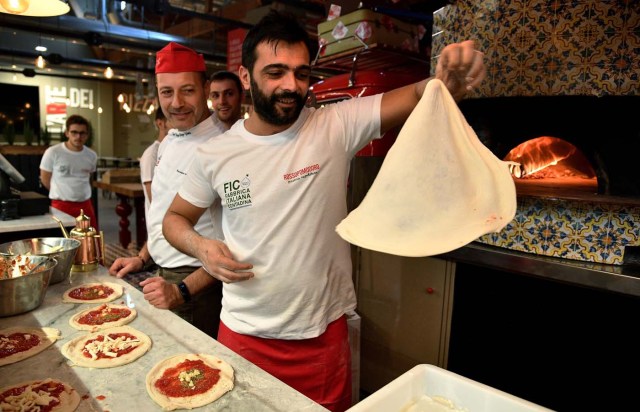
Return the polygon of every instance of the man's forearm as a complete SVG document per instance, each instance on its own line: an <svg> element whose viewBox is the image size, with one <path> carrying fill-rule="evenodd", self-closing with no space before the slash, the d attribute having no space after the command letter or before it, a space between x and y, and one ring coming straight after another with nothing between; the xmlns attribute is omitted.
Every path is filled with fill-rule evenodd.
<svg viewBox="0 0 640 412"><path fill-rule="evenodd" d="M197 258L197 241L200 236L195 230L192 223L185 218L169 211L166 215L163 222L163 234L169 243L178 250L190 256Z"/></svg>
<svg viewBox="0 0 640 412"><path fill-rule="evenodd" d="M202 291L208 288L215 283L219 281L213 277L206 272L203 268L199 268L199 269L187 276L183 281L186 285L191 295L196 295Z"/></svg>

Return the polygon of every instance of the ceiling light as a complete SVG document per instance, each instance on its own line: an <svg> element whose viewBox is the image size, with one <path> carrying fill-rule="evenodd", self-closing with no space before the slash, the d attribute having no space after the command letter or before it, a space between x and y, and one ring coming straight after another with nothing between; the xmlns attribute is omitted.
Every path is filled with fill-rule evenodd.
<svg viewBox="0 0 640 412"><path fill-rule="evenodd" d="M36 67L43 69L45 66L45 61L42 55L38 55L38 56L35 62Z"/></svg>
<svg viewBox="0 0 640 412"><path fill-rule="evenodd" d="M43 17L50 16L57 16L65 14L71 9L68 4L60 0L0 0L0 12L4 13L27 16Z"/></svg>
<svg viewBox="0 0 640 412"><path fill-rule="evenodd" d="M35 50L39 52L45 52L47 51L47 47L39 45L35 47Z"/></svg>
<svg viewBox="0 0 640 412"><path fill-rule="evenodd" d="M108 79L111 79L114 75L114 73L111 67L107 67L104 72L104 76Z"/></svg>

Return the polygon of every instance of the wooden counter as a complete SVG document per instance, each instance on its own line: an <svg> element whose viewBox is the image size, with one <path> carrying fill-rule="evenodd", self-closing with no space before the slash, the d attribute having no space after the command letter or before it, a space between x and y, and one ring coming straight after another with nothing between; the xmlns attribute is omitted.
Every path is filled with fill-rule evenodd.
<svg viewBox="0 0 640 412"><path fill-rule="evenodd" d="M71 280L49 286L43 305L28 313L0 319L0 328L22 325L52 327L61 331L62 338L53 345L35 356L13 364L0 367L0 387L35 379L54 378L65 381L78 391L82 399L77 412L92 411L160 411L160 407L148 396L145 385L146 374L156 363L168 357L183 353L203 353L216 356L226 361L233 367L235 376L235 388L213 403L196 410L263 411L327 411L326 409L244 359L171 312L154 308L145 301L141 292L124 281L108 275L105 268L101 267L95 271L86 273L71 272ZM62 303L62 295L68 288L88 282L102 282L103 280L124 285L125 294L113 303L124 304L137 310L137 317L128 325L148 335L152 341L152 347L146 354L132 363L114 368L96 369L70 366L59 350L66 342L87 332L76 330L69 325L69 318L77 312L98 305Z"/></svg>
<svg viewBox="0 0 640 412"><path fill-rule="evenodd" d="M119 200L115 210L117 214L121 218L119 222L120 229L119 234L119 240L122 247L126 249L131 241L131 233L129 229L130 222L129 217L135 207L136 231L136 239L139 249L145 243L147 238L146 223L144 205L144 189L142 183L107 183L99 181L94 181L93 186L102 190L112 192L116 194ZM129 203L129 199L133 200L134 208Z"/></svg>

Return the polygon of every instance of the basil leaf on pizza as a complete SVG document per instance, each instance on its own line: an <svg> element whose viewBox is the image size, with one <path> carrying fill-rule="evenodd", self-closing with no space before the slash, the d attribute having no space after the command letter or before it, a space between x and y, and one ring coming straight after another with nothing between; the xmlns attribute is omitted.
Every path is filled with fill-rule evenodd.
<svg viewBox="0 0 640 412"><path fill-rule="evenodd" d="M103 282L101 283L87 283L71 288L64 292L63 297L63 302L74 303L99 303L110 302L122 296L124 291L121 285L109 282Z"/></svg>
<svg viewBox="0 0 640 412"><path fill-rule="evenodd" d="M234 387L234 372L232 367L223 360L211 355L203 354L180 354L168 358L155 365L148 373L146 379L147 392L152 399L165 410L190 409L208 404L218 399Z"/></svg>
<svg viewBox="0 0 640 412"><path fill-rule="evenodd" d="M133 362L147 352L151 347L151 339L143 333L129 326L123 326L83 335L64 344L61 350L62 354L71 361L74 365L91 368L107 368L121 366Z"/></svg>
<svg viewBox="0 0 640 412"><path fill-rule="evenodd" d="M56 340L60 338L60 331L54 328L40 327L25 327L20 326L0 329L0 366L14 363L35 355L52 345Z"/></svg>
<svg viewBox="0 0 640 412"><path fill-rule="evenodd" d="M64 412L72 412L78 407L80 400L80 396L74 388L67 384L61 381L52 379L44 379L25 382L5 387L0 390L0 411L31 411Z"/></svg>
<svg viewBox="0 0 640 412"><path fill-rule="evenodd" d="M101 330L114 327L123 326L131 322L137 315L137 311L124 305L107 303L79 312L70 318L69 324L76 329L94 331Z"/></svg>

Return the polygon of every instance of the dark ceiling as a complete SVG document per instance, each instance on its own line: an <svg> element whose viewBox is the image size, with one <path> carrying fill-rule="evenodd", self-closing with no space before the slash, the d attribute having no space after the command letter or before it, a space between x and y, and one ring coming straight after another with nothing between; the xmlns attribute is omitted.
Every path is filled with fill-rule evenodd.
<svg viewBox="0 0 640 412"><path fill-rule="evenodd" d="M272 1L250 0L135 0L127 2L111 0L69 0L71 10L67 15L45 18L18 16L0 13L0 71L15 73L17 78L25 74L104 79L103 71L109 66L115 71L113 81L134 82L141 79L147 82L153 73L155 52L171 41L176 41L191 47L204 54L210 72L226 68L227 34L230 30L250 27L270 10L275 9L293 14L303 23L312 37L317 38L317 24L325 20L330 3L341 4L346 11L356 9L359 4L407 21L430 25L432 12L450 2L446 0L426 0L328 1L316 0L306 1L284 0ZM47 60L47 67L39 69L33 65L39 53ZM47 51L40 53L34 49L38 45L47 47Z"/></svg>

